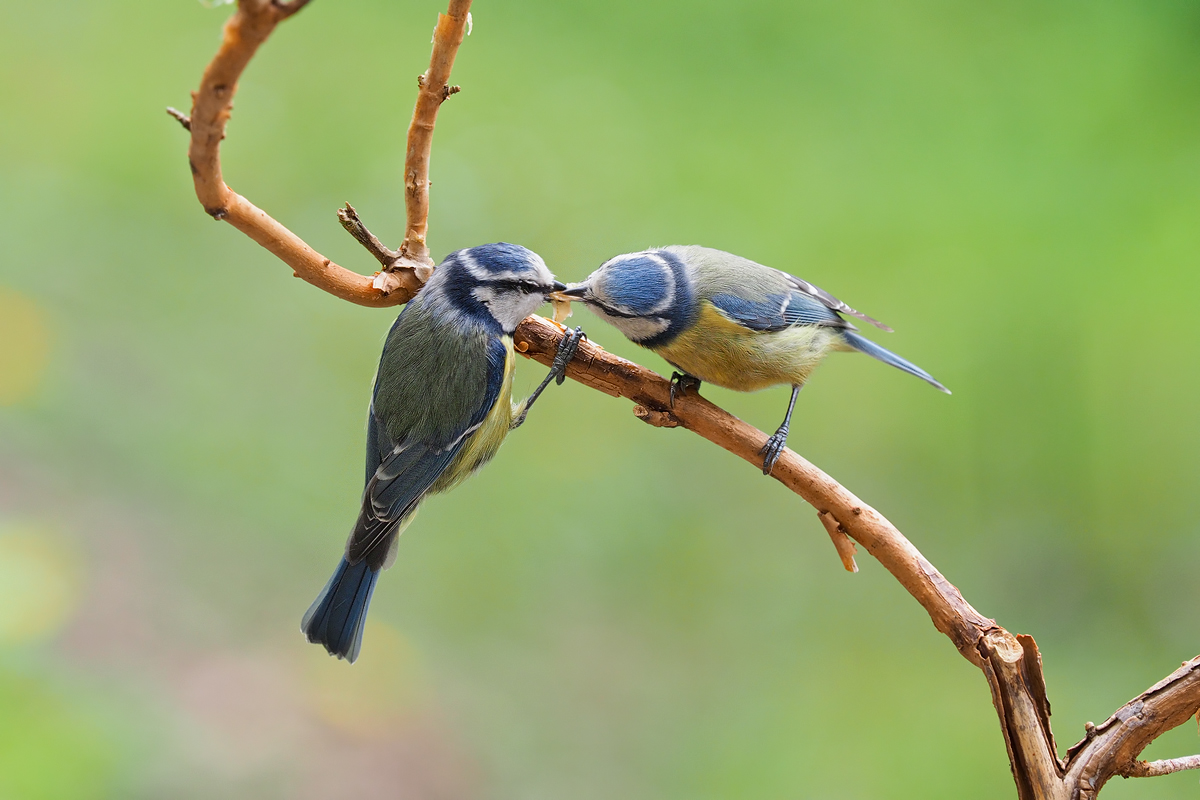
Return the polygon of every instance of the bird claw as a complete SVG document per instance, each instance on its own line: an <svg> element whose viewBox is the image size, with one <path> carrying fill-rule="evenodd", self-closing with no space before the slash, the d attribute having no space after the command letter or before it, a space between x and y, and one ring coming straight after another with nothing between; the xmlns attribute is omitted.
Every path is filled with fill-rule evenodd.
<svg viewBox="0 0 1200 800"><path fill-rule="evenodd" d="M566 367L574 357L581 342L587 339L587 335L578 326L573 330L568 329L559 343L556 354L551 366L551 373L554 377L556 385L561 385L566 377Z"/></svg>
<svg viewBox="0 0 1200 800"><path fill-rule="evenodd" d="M763 475L770 475L771 471L785 449L788 433L788 426L783 426L767 439L763 447L759 450L759 454L764 456L763 467Z"/></svg>
<svg viewBox="0 0 1200 800"><path fill-rule="evenodd" d="M674 407L676 397L684 395L693 390L698 391L702 383L701 380L687 373L681 373L676 371L672 373L670 380L669 398L670 406Z"/></svg>

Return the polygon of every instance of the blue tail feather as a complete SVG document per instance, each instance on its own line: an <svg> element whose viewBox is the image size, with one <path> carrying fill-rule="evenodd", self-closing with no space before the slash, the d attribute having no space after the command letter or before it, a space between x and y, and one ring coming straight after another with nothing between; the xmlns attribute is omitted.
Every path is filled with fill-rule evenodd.
<svg viewBox="0 0 1200 800"><path fill-rule="evenodd" d="M309 642L322 644L330 654L353 663L359 654L367 610L380 571L369 566L365 559L353 565L343 558L330 580L302 618L301 628Z"/></svg>
<svg viewBox="0 0 1200 800"><path fill-rule="evenodd" d="M922 379L949 395L951 391L935 379L927 372L914 364L895 354L860 335L850 331L843 331L842 335L848 344L855 349L888 364Z"/></svg>

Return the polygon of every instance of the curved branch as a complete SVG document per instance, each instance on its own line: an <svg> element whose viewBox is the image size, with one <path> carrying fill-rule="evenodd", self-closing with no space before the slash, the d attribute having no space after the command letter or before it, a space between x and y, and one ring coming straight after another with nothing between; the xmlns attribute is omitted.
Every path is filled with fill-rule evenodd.
<svg viewBox="0 0 1200 800"><path fill-rule="evenodd" d="M884 517L804 458L787 448L771 475L814 507L832 538L849 535L875 557L926 610L936 628L951 639L963 657L982 670L990 685L1008 749L1019 798L1064 800L1091 797L1114 774L1166 774L1162 772L1140 772L1135 759L1150 742L1200 712L1200 656L1123 707L1099 728L1089 728L1089 737L1069 751L1066 764L1058 758L1050 723L1050 711L1038 648L1031 636L1014 635L974 609L959 591ZM609 353L590 339L582 343L566 375L600 392L633 400L635 416L657 427L684 427L758 467L761 463L760 449L768 436L692 392L669 402L670 382L647 368ZM541 363L552 363L563 328L555 322L533 315L520 325L515 336L517 350ZM854 561L841 545L838 550L848 570Z"/></svg>
<svg viewBox="0 0 1200 800"><path fill-rule="evenodd" d="M784 450L771 475L813 506L819 513L832 515L848 534L886 567L927 611L937 629L949 637L965 658L980 667L984 661L977 645L989 631L1000 630L994 621L976 612L957 590L886 518L840 485L837 481L790 449ZM677 396L673 408L669 400L669 382L651 370L609 353L593 341L584 341L567 371L568 377L606 394L628 398L663 421L668 419L753 464L761 465L760 451L768 435L693 393ZM525 319L514 335L518 351L546 365L552 362L563 328L544 318L535 316Z"/></svg>
<svg viewBox="0 0 1200 800"><path fill-rule="evenodd" d="M421 89L410 126L405 168L407 221L406 244L385 271L371 278L343 268L320 254L294 233L232 189L223 180L219 150L230 116L239 78L253 56L279 23L300 10L309 0L294 0L284 3L273 0L240 0L235 14L226 22L222 44L204 73L199 89L193 93L193 107L186 126L190 131L189 161L197 197L210 217L229 223L287 263L298 277L339 298L364 306L379 307L401 305L417 292L434 266L425 245L428 209L428 167L436 111L448 93ZM428 75L435 80L446 81L465 31L470 0L452 0L449 15L440 15Z"/></svg>

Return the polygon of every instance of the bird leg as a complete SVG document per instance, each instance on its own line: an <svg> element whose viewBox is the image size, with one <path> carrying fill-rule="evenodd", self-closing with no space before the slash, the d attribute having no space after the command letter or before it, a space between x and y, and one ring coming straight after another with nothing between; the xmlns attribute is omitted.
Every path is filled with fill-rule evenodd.
<svg viewBox="0 0 1200 800"><path fill-rule="evenodd" d="M698 391L701 385L702 381L698 378L689 374L676 371L672 373L670 380L669 401L673 409L676 396L681 396L691 391Z"/></svg>
<svg viewBox="0 0 1200 800"><path fill-rule="evenodd" d="M515 429L523 423L529 410L540 395L553 380L559 386L565 381L567 364L574 358L581 341L588 338L579 326L573 330L566 330L563 337L560 341L550 371L542 382L522 405L521 409L510 425L510 429Z"/></svg>
<svg viewBox="0 0 1200 800"><path fill-rule="evenodd" d="M764 455L763 468L763 475L770 475L772 469L785 448L789 429L790 421L796 401L802 387L801 385L794 385L786 415L784 421L773 435L769 437L759 453Z"/></svg>

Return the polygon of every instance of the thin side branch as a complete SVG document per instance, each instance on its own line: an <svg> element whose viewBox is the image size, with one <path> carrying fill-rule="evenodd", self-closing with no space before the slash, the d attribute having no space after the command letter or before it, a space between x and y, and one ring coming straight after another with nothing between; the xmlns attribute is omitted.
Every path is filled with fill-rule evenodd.
<svg viewBox="0 0 1200 800"><path fill-rule="evenodd" d="M858 568L854 558L857 551L855 544L849 537L845 528L828 512L818 512L818 517L827 531L836 549L844 567L848 572L858 573Z"/></svg>
<svg viewBox="0 0 1200 800"><path fill-rule="evenodd" d="M185 130L191 130L191 122L190 117L177 109L171 107L167 107L166 112L180 123Z"/></svg>
<svg viewBox="0 0 1200 800"><path fill-rule="evenodd" d="M347 202L344 208L338 210L337 216L344 229L348 232L373 256L378 260L385 269L393 267L400 257L398 253L384 246L380 240L365 227L355 209Z"/></svg>
<svg viewBox="0 0 1200 800"><path fill-rule="evenodd" d="M1200 769L1200 754L1186 757L1149 762L1137 761L1130 767L1120 773L1124 777L1155 777L1188 770Z"/></svg>

